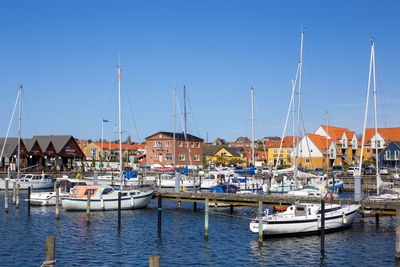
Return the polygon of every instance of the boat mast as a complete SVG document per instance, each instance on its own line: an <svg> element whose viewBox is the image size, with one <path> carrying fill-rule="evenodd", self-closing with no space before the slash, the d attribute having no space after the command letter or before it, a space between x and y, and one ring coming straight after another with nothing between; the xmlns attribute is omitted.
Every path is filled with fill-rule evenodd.
<svg viewBox="0 0 400 267"><path fill-rule="evenodd" d="M362 165L364 148L365 136L367 119L368 111L369 98L370 88L371 78L372 66L374 51L374 42L372 39L371 52L370 60L369 75L367 91L367 95L365 109L364 123L363 130L362 144L360 157L359 164L359 176L361 176L362 172Z"/></svg>
<svg viewBox="0 0 400 267"><path fill-rule="evenodd" d="M21 141L21 122L22 98L22 91L23 85L21 84L19 88L19 93L20 97L19 102L19 118L18 135L18 154L17 170L18 172L17 177L19 180L20 176L20 172L21 154L20 149L21 149L20 145Z"/></svg>
<svg viewBox="0 0 400 267"><path fill-rule="evenodd" d="M252 86L251 91L251 99L252 115L252 162L253 166L255 166L255 162L254 141L254 89Z"/></svg>
<svg viewBox="0 0 400 267"><path fill-rule="evenodd" d="M175 168L176 160L175 156L176 150L175 144L176 140L175 133L176 129L175 128L175 86L173 89L173 168Z"/></svg>
<svg viewBox="0 0 400 267"><path fill-rule="evenodd" d="M122 163L123 165L122 156L122 121L121 102L121 69L119 64L118 67L118 89L119 107L119 145L120 163L120 169L121 185L121 189L123 186L123 172Z"/></svg>
<svg viewBox="0 0 400 267"><path fill-rule="evenodd" d="M186 167L188 164L187 160L188 156L188 151L187 134L187 121L186 104L186 89L185 84L183 88L184 98L184 119L185 127L184 131L185 143L185 155Z"/></svg>
<svg viewBox="0 0 400 267"><path fill-rule="evenodd" d="M295 81L292 77L292 94L291 98L292 110L292 134L293 148L292 152L296 146L297 148L297 143L294 141L296 141L295 134L295 98L294 100L295 94L295 89L296 83L295 85ZM295 158L295 163L294 161L293 166L297 166L297 158L293 157ZM297 152L297 149L296 150Z"/></svg>
<svg viewBox="0 0 400 267"><path fill-rule="evenodd" d="M373 83L374 89L373 93L374 97L374 117L375 137L375 150L376 166L377 194L379 194L379 189L381 180L379 174L379 168L378 163L379 159L378 150L378 144L377 139L378 135L377 126L378 123L377 118L377 109L376 90L375 70L375 51L374 40L372 40L372 45L371 49L372 57Z"/></svg>
<svg viewBox="0 0 400 267"><path fill-rule="evenodd" d="M297 144L299 144L300 128L300 123L301 103L301 93L302 73L302 63L303 51L303 47L304 31L302 31L301 34L301 47L299 63L299 80L298 99L298 106L297 104L298 110L298 117L297 119L298 123L297 134L296 138ZM299 148L297 145L296 154L296 165L294 175L295 173L295 185L297 189L297 172L298 172L297 168L299 157Z"/></svg>
<svg viewBox="0 0 400 267"><path fill-rule="evenodd" d="M328 111L326 111L325 119L326 125L326 130L327 134L326 139L326 157L327 163L326 168L328 174L329 164L329 151L328 144L329 146L328 131Z"/></svg>

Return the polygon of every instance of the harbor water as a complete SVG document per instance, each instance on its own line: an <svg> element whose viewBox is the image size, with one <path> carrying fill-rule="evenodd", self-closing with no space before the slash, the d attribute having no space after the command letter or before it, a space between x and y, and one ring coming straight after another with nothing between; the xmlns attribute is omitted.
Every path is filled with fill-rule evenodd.
<svg viewBox="0 0 400 267"><path fill-rule="evenodd" d="M194 212L192 203L182 203L182 208L178 208L177 202L163 201L162 222L162 234L160 239L157 234L157 202L153 199L147 209L122 211L122 222L120 231L117 226L117 211L99 212L91 212L90 225L86 224L86 212L71 212L61 211L59 221L55 220L55 207L31 207L30 217L27 213L27 203L23 201L17 211L10 200L8 214L4 213L4 190L0 195L0 221L1 227L0 248L0 266L39 266L45 259L46 252L44 246L47 236L52 235L56 237L56 266L148 266L149 255L161 255L161 266L391 266L395 265L395 218L388 216L380 218L380 224L376 226L374 217L366 217L365 223L355 225L351 228L343 231L331 233L325 236L325 256L321 257L319 236L272 238L265 239L261 247L258 243L258 236L249 230L249 217L252 213L252 208L235 206L234 217L211 214L209 222L209 238L207 243L204 239L204 204L198 203L198 210ZM25 191L20 197L24 200L27 196Z"/></svg>

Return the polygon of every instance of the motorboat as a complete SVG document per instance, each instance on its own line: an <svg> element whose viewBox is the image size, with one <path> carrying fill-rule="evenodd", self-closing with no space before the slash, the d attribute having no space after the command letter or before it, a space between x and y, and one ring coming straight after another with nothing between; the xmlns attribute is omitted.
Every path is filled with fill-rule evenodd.
<svg viewBox="0 0 400 267"><path fill-rule="evenodd" d="M179 188L185 189L188 188L193 188L193 183L197 189L198 188L200 187L200 179L196 177L194 182L193 178L194 179L193 177L186 177L182 175L181 174L179 181ZM161 188L175 188L176 184L176 177L173 175L169 175L163 174L161 177ZM157 186L160 186L160 180L156 180Z"/></svg>
<svg viewBox="0 0 400 267"><path fill-rule="evenodd" d="M321 204L303 203L298 203L293 205L292 205L284 212L272 214L268 208L264 213L262 219L262 225L263 235L271 236L278 235L289 235L318 233L321 226ZM342 228L349 227L358 219L358 210L361 205L349 205L327 204L325 207L325 230L329 231L338 230ZM259 233L259 219L256 218L250 221L250 230L255 233Z"/></svg>
<svg viewBox="0 0 400 267"><path fill-rule="evenodd" d="M32 173L33 174L22 174L21 173L20 178L5 178L8 179L8 190L13 189L14 183L20 185L20 190L28 190L29 186L32 189L44 189L53 188L54 181L50 175ZM5 190L5 179L0 179L0 190Z"/></svg>
<svg viewBox="0 0 400 267"><path fill-rule="evenodd" d="M209 189L212 187L222 183L227 183L235 177L234 173L232 173L229 169L225 168L224 169L211 171L206 176L202 178L201 183L201 189Z"/></svg>
<svg viewBox="0 0 400 267"><path fill-rule="evenodd" d="M87 210L87 204L88 194L90 194L90 211L103 210L114 210L118 209L118 193L121 192L121 209L133 209L146 208L152 198L153 190L149 190L143 191L136 189L123 190L115 189L110 186L96 185L81 185L73 187L68 197L62 198L62 207L66 210Z"/></svg>
<svg viewBox="0 0 400 267"><path fill-rule="evenodd" d="M236 185L228 184L219 184L219 185L211 187L209 191L211 193L232 193L234 194L238 192L238 187L234 186ZM227 203L218 203L210 202L209 205L211 207L227 207L231 205Z"/></svg>
<svg viewBox="0 0 400 267"><path fill-rule="evenodd" d="M383 201L388 202L399 201L400 199L400 188L391 188L389 189L385 189L381 191L379 195L371 196L367 199L369 200L376 201Z"/></svg>
<svg viewBox="0 0 400 267"><path fill-rule="evenodd" d="M32 205L43 206L52 206L56 205L56 192L52 191L53 192L32 192L30 198L30 204ZM61 198L66 197L68 197L69 194L71 189L76 185L87 185L87 182L80 179L76 179L64 177L62 178L58 178L56 181L58 185L58 186L60 201L61 204Z"/></svg>
<svg viewBox="0 0 400 267"><path fill-rule="evenodd" d="M291 196L308 197L316 197L321 198L323 197L320 191L315 189L307 188L302 188L304 189L290 191L286 194Z"/></svg>
<svg viewBox="0 0 400 267"><path fill-rule="evenodd" d="M285 176L283 177L282 177L280 182L277 181L270 186L269 191L269 192L274 193L287 193L290 191L303 189L303 185L298 181L296 186L296 181L287 179L287 177ZM265 186L263 186L263 191L265 192L269 189Z"/></svg>

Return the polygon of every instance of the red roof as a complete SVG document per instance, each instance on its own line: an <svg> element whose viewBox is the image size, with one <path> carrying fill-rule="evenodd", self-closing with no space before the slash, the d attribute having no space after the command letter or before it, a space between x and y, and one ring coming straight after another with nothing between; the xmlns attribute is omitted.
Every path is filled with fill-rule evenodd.
<svg viewBox="0 0 400 267"><path fill-rule="evenodd" d="M395 127L393 128L378 128L377 130L380 135L384 138L386 142L384 143L388 143L390 141L400 141L400 127ZM367 142L371 140L371 139L375 134L375 128L367 128L365 134L365 145L370 145L370 142Z"/></svg>
<svg viewBox="0 0 400 267"><path fill-rule="evenodd" d="M310 139L317 147L323 154L326 154L328 150L332 143L332 139L328 139L324 136L313 134L307 134L307 135ZM339 156L340 155L342 154L338 148L336 152Z"/></svg>
<svg viewBox="0 0 400 267"><path fill-rule="evenodd" d="M293 136L285 136L282 143L282 147L293 147L293 139L295 139L294 143L296 143L296 138L293 138ZM279 148L281 144L281 140L275 140L273 141L266 141L265 144L266 148Z"/></svg>
<svg viewBox="0 0 400 267"><path fill-rule="evenodd" d="M122 150L132 150L145 149L145 144L136 144L130 145L126 144L122 144ZM119 149L120 147L118 143L112 143L104 142L103 145L103 149ZM94 142L97 146L101 147L101 142Z"/></svg>
<svg viewBox="0 0 400 267"><path fill-rule="evenodd" d="M349 129L345 128L330 126L326 127L326 125L321 125L321 126L330 137L334 140L336 144L341 144L341 141L340 141L343 135L343 133L347 133L345 134L350 141L354 134L354 132L351 132Z"/></svg>

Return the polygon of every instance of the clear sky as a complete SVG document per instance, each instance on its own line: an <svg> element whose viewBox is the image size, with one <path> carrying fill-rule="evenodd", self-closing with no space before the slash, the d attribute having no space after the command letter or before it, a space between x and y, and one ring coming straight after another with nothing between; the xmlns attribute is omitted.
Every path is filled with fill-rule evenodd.
<svg viewBox="0 0 400 267"><path fill-rule="evenodd" d="M1 92L0 119L0 136L5 136L20 82L24 84L22 131L23 137L45 134L71 134L78 138L100 139L102 118L112 121L104 126L104 136L108 139L115 137L114 126L118 119L117 63L119 54L122 69L123 127L134 141L138 140L133 121L134 116L140 140L158 131L172 131L172 87L176 87L181 114L183 110L183 85L187 86L189 132L211 141L217 137L234 140L237 136L251 136L251 114L250 87L255 86L255 137L281 135L291 92L291 79L295 74L299 58L301 30L306 27L304 50L302 109L306 131L311 132L324 122L325 111L329 112L330 125L346 127L361 133L363 121L370 53L370 37L374 35L376 42L378 101L378 120L381 127L400 126L399 108L400 96L398 81L400 70L400 5L398 1L137 1L70 1L2 1L0 11L0 88ZM180 116L177 111L177 131L182 131ZM10 135L17 136L15 120ZM367 126L374 126L371 115Z"/></svg>

